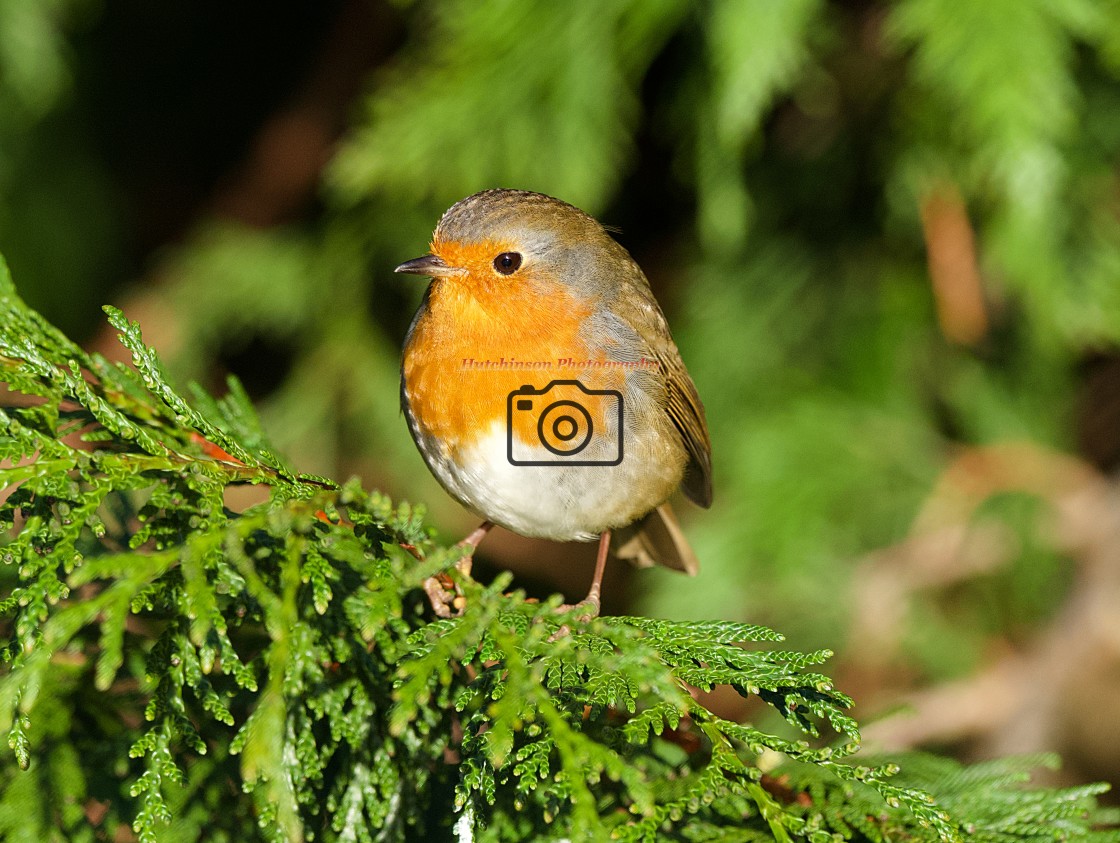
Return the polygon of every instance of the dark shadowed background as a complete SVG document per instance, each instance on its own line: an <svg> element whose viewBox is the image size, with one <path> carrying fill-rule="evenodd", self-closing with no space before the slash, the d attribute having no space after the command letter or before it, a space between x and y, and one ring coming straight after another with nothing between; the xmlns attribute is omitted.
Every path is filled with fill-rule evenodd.
<svg viewBox="0 0 1120 843"><path fill-rule="evenodd" d="M685 0L246 3L124 0L0 0L0 246L26 299L83 344L117 355L98 306L114 302L139 321L175 376L221 392L231 372L247 385L275 444L299 469L343 479L353 474L396 497L423 503L448 542L474 525L427 474L398 411L399 348L424 281L392 274L395 264L423 253L439 213L464 195L495 185L540 190L577 204L612 226L647 272L706 405L713 440L717 502L710 512L677 507L703 564L698 578L611 567L605 609L686 618L749 619L785 630L794 648L832 647L863 719L906 702L911 712L880 720L866 731L873 746L945 748L967 758L1046 749L1063 753L1067 778L1120 780L1120 41L1120 5L1102 0L906 0L891 4L805 0ZM529 593L579 595L589 579L593 547L534 542L496 531L479 552L478 577L509 567Z"/></svg>

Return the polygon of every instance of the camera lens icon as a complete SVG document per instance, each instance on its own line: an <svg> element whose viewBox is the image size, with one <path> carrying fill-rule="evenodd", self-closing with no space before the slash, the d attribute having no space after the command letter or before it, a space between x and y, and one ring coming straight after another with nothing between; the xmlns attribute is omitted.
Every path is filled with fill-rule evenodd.
<svg viewBox="0 0 1120 843"><path fill-rule="evenodd" d="M558 400L545 407L540 414L537 426L538 439L543 446L557 456L574 456L584 450L590 442L594 428L590 415L586 409L573 401L565 400Z"/></svg>
<svg viewBox="0 0 1120 843"><path fill-rule="evenodd" d="M510 464L517 465L619 465L623 457L623 396L618 390L590 390L577 380L556 380L539 390L526 385L510 393L507 402L507 454Z"/></svg>

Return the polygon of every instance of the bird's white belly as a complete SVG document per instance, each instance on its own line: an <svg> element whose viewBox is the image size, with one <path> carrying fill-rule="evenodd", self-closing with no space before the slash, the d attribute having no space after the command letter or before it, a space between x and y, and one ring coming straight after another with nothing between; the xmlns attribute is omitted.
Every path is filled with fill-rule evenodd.
<svg viewBox="0 0 1120 843"><path fill-rule="evenodd" d="M683 472L683 452L680 459L665 459L664 449L655 447L653 441L628 432L624 457L618 465L574 465L561 461L546 465L518 465L510 462L505 424L495 423L488 432L469 446L460 448L454 460L426 437L420 437L421 451L433 472L452 496L482 517L519 534L556 540L592 540L605 530L628 525L666 500L679 483ZM538 453L541 459L558 459L540 446Z"/></svg>

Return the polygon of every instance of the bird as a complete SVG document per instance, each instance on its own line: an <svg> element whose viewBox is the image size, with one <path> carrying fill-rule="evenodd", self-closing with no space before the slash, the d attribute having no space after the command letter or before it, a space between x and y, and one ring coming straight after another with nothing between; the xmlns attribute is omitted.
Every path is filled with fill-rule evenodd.
<svg viewBox="0 0 1120 843"><path fill-rule="evenodd" d="M600 613L603 575L610 552L643 568L657 564L695 575L699 565L668 501L678 489L695 504L708 509L713 497L711 446L704 408L644 273L629 253L595 218L567 202L536 192L502 188L482 191L454 203L438 221L427 254L400 264L394 271L431 278L405 338L401 363L401 407L413 439L428 468L448 494L483 521L460 544L467 549L457 566L469 576L472 554L494 524L523 536L555 541L599 541L593 580L586 597L577 604L590 619ZM431 578L424 586L435 613L443 618L464 607L446 579Z"/></svg>

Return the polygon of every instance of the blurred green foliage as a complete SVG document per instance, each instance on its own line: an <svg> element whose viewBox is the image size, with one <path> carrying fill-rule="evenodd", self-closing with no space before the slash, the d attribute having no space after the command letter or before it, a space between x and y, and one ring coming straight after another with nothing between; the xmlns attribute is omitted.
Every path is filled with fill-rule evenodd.
<svg viewBox="0 0 1120 843"><path fill-rule="evenodd" d="M82 106L73 102L76 72L68 36L88 25L98 5L90 0L1 0L0 5L0 242L7 257L26 269L25 291L31 303L57 315L58 322L69 330L90 321L80 313L97 310L103 292L123 269L120 251L123 221L118 193L83 124Z"/></svg>
<svg viewBox="0 0 1120 843"><path fill-rule="evenodd" d="M229 218L201 218L173 249L155 258L158 293L174 326L167 356L175 375L211 381L232 350L275 372L259 409L272 441L304 470L335 474L356 469L370 482L426 503L451 532L463 522L421 465L397 410L398 344L422 290L389 269L421 252L441 211L476 189L503 186L540 190L577 204L612 225L652 278L709 413L716 473L716 504L709 514L683 513L704 569L694 581L655 571L640 578L644 610L670 617L718 617L776 623L810 647L837 643L850 629L854 568L865 554L902 540L949 459L962 447L1020 440L1072 452L1081 361L1090 353L1114 351L1120 336L1120 223L1116 161L1120 146L1120 4L1106 0L902 0L888 4L758 0L573 2L448 0L372 7L377 21L400 34L399 44L372 72L322 178L318 197L299 218L262 228ZM128 244L110 172L89 154L78 117L99 104L66 94L96 56L99 6L58 0L0 0L0 242L29 298L58 322L87 325ZM960 601L918 593L902 634L922 675L951 676L972 667L989 636L1044 622L1061 596L1068 564L1041 527L1045 506L996 506L976 517L997 520L1022 539L1006 574L965 583ZM957 340L927 267L931 202L947 196L968 214L983 292L983 327L972 339ZM84 53L72 54L66 39L80 29Z"/></svg>

